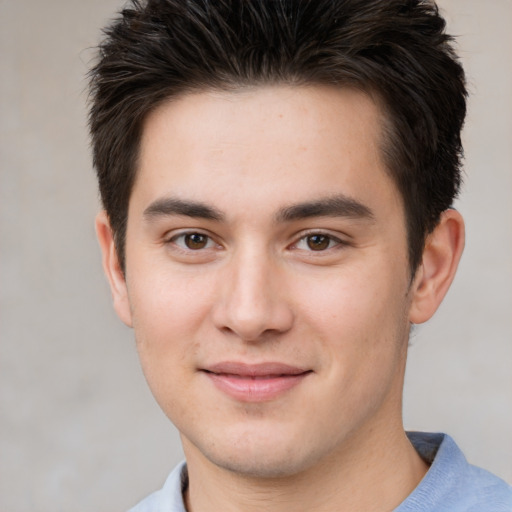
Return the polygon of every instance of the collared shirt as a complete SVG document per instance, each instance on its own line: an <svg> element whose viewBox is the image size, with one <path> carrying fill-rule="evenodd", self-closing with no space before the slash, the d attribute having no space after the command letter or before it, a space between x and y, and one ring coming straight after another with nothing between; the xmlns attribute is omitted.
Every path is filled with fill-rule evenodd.
<svg viewBox="0 0 512 512"><path fill-rule="evenodd" d="M494 475L480 468L469 464L452 438L445 434L436 434L413 432L408 434L410 440L419 454L431 467L414 491L396 508L394 512L512 512L512 487ZM187 512L183 500L183 491L189 486L186 465L183 461L171 472L162 489L150 495L128 512Z"/></svg>

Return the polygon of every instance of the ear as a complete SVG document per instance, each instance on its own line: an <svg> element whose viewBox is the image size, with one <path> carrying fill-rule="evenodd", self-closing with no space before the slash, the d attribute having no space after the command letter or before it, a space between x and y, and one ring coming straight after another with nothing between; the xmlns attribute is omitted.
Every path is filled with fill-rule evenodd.
<svg viewBox="0 0 512 512"><path fill-rule="evenodd" d="M97 215L95 224L96 228L96 232L102 253L102 261L104 271L109 283L112 295L114 308L119 317L127 326L132 327L132 322L131 313L125 276L120 266L118 257L114 242L114 237L106 211L102 211Z"/></svg>
<svg viewBox="0 0 512 512"><path fill-rule="evenodd" d="M410 322L416 324L422 323L431 318L441 303L449 288L455 275L464 246L464 221L459 212L449 209L442 213L440 221L434 230L427 238L421 263L416 273L412 287L412 299L409 317Z"/></svg>

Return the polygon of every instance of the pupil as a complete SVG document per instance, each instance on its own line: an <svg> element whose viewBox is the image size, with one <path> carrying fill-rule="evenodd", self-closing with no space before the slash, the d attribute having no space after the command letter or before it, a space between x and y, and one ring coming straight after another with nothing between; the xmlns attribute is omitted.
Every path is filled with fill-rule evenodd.
<svg viewBox="0 0 512 512"><path fill-rule="evenodd" d="M308 247L313 250L319 251L328 248L330 240L328 236L322 235L312 235L307 238Z"/></svg>
<svg viewBox="0 0 512 512"><path fill-rule="evenodd" d="M185 238L185 242L188 248L191 249L200 249L205 247L206 243L206 236L196 233L192 233L194 234L188 234Z"/></svg>

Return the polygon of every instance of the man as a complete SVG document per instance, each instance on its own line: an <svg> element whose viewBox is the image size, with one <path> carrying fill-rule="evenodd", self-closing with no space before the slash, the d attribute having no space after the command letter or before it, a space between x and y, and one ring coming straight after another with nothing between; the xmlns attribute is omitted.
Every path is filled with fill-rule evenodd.
<svg viewBox="0 0 512 512"><path fill-rule="evenodd" d="M136 506L133 511L414 511L512 511L512 489L500 479L468 464L449 436L403 432L401 401L410 326L431 318L452 282L464 245L464 220L451 206L460 185L461 130L465 114L465 79L435 6L427 2L396 0L218 0L152 0L134 4L107 30L98 62L91 74L92 100L90 119L94 156L104 209L97 217L97 230L116 311L122 320L134 329L143 370L156 400L180 432L187 463L173 470L164 487Z"/></svg>

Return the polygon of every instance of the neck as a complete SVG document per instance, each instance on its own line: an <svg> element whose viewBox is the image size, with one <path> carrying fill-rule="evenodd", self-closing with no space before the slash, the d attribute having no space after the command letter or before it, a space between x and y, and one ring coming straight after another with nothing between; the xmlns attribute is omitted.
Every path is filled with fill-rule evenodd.
<svg viewBox="0 0 512 512"><path fill-rule="evenodd" d="M351 439L350 448L340 453L336 453L300 473L280 478L259 478L237 474L217 466L206 459L184 440L184 446L187 457L190 484L185 499L188 512L204 512L221 509L225 512L248 512L265 510L271 512L296 512L314 510L318 512L330 512L334 510L342 512L380 512L393 510L412 492L429 468L418 455L401 427L384 437L382 433L375 439L360 432L357 439Z"/></svg>

